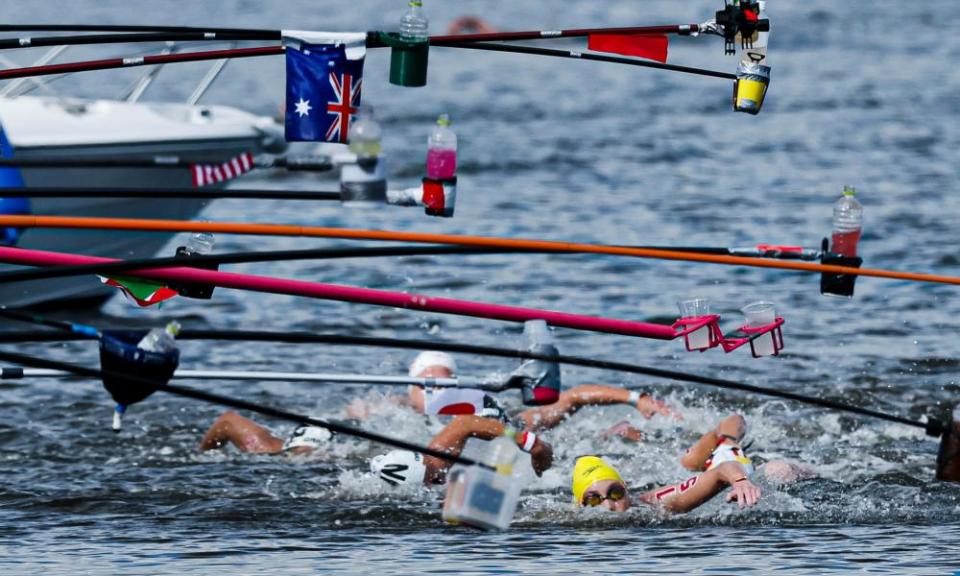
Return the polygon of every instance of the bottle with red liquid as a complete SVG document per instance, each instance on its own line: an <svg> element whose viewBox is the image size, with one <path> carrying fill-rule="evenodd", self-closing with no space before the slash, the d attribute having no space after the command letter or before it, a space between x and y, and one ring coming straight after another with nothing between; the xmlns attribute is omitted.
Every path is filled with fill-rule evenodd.
<svg viewBox="0 0 960 576"><path fill-rule="evenodd" d="M428 141L427 166L427 177L436 180L448 180L455 177L457 165L457 136L450 127L451 123L448 114L442 114L437 121L437 125L430 134Z"/></svg>
<svg viewBox="0 0 960 576"><path fill-rule="evenodd" d="M845 186L842 197L834 204L833 213L833 225L831 247L831 252L846 257L852 258L857 256L857 245L862 233L863 207L855 197L855 188Z"/></svg>

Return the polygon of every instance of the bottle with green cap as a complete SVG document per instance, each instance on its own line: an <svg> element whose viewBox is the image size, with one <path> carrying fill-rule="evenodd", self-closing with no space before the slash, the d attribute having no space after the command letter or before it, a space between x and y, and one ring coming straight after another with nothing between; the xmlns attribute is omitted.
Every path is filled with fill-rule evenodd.
<svg viewBox="0 0 960 576"><path fill-rule="evenodd" d="M457 136L450 127L451 122L447 114L443 114L438 118L437 122L428 139L427 168L427 177L436 180L447 180L455 177L457 165Z"/></svg>
<svg viewBox="0 0 960 576"><path fill-rule="evenodd" d="M856 192L853 187L845 186L842 197L834 204L833 213L833 220L832 241L830 251L845 257L853 258L857 256L857 245L862 233L863 208L859 201L855 198Z"/></svg>
<svg viewBox="0 0 960 576"><path fill-rule="evenodd" d="M410 0L408 3L408 10L402 17L400 27L400 37L403 41L420 43L429 41L429 21L424 13L421 0Z"/></svg>

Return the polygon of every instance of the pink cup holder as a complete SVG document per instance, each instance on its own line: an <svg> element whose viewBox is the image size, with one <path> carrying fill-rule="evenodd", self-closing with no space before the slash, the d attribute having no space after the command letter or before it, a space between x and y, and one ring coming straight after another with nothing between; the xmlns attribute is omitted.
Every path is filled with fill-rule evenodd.
<svg viewBox="0 0 960 576"><path fill-rule="evenodd" d="M676 331L676 337L683 337L687 351L696 351L703 352L720 345L727 354L749 343L753 357L758 358L769 355L778 355L784 347L784 342L781 328L784 323L783 317L778 317L770 324L758 327L741 326L735 333L724 335L719 326L720 315L708 315L695 317L678 319L672 326ZM770 334L770 342L759 342L765 334Z"/></svg>
<svg viewBox="0 0 960 576"><path fill-rule="evenodd" d="M777 317L774 322L767 325L756 327L743 326L734 334L723 337L721 344L725 352L729 353L744 345L749 343L753 357L757 358L769 355L777 355L785 347L781 328L785 320L781 317ZM764 343L764 349L772 349L772 352L758 353L758 341L764 334L769 334L772 347L768 347Z"/></svg>
<svg viewBox="0 0 960 576"><path fill-rule="evenodd" d="M720 345L722 337L719 327L720 315L708 315L679 319L671 326L675 329L679 329L677 337L683 336L686 350L703 352Z"/></svg>

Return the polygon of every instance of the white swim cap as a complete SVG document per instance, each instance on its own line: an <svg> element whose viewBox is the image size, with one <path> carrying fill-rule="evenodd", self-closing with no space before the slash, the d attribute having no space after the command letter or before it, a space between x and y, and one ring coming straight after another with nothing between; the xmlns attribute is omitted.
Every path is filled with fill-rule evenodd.
<svg viewBox="0 0 960 576"><path fill-rule="evenodd" d="M423 483L427 469L423 463L421 454L404 450L394 450L385 454L374 457L371 461L371 471L378 475L382 480L394 486L417 486Z"/></svg>
<svg viewBox="0 0 960 576"><path fill-rule="evenodd" d="M428 368L437 366L446 368L455 374L457 371L456 361L451 355L444 352L434 351L425 351L420 353L410 365L409 372L409 377L417 377Z"/></svg>
<svg viewBox="0 0 960 576"><path fill-rule="evenodd" d="M283 446L284 451L299 447L308 447L313 449L317 449L329 443L333 435L330 431L324 428L313 426L299 426L286 441Z"/></svg>

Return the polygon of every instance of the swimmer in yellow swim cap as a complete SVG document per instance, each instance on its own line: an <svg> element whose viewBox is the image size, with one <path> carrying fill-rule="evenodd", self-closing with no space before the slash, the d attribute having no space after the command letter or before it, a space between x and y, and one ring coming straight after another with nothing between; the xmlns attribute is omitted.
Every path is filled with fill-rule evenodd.
<svg viewBox="0 0 960 576"><path fill-rule="evenodd" d="M681 458L681 463L687 468L701 473L676 484L659 487L639 495L636 500L647 505L660 506L671 512L686 512L696 508L726 489L730 488L725 498L727 502L736 502L742 507L755 505L761 496L761 490L753 483L754 465L740 444L746 431L746 422L741 415L731 415L720 422L718 426L704 434ZM607 509L620 512L629 509L633 503L627 485L615 468L598 456L581 456L575 463L572 482L573 502L582 507L603 506ZM816 476L816 472L808 466L776 460L756 469L773 483L782 484Z"/></svg>
<svg viewBox="0 0 960 576"><path fill-rule="evenodd" d="M626 485L618 472L601 458L596 456L582 456L577 459L574 467L572 487L575 502L581 506L589 506L593 507L601 505L613 511L624 511L630 507L630 502Z"/></svg>
<svg viewBox="0 0 960 576"><path fill-rule="evenodd" d="M736 501L742 506L753 506L760 497L760 489L751 482L746 465L734 458L716 464L701 474L689 478L677 484L655 488L637 496L638 501L651 506L660 506L671 512L688 512L706 502L728 487L727 501ZM572 486L574 502L581 506L602 506L616 512L622 512L630 508L633 503L626 483L615 468L598 456L581 456L574 465ZM703 460L709 457L708 452Z"/></svg>
<svg viewBox="0 0 960 576"><path fill-rule="evenodd" d="M677 484L660 487L641 494L638 501L651 506L661 506L668 511L680 513L695 509L729 486L733 488L725 499L729 501L737 501L741 507L754 505L760 497L760 489L750 481L737 462L724 462L712 469ZM572 487L575 502L582 507L603 506L611 511L623 512L631 507L632 501L626 484L614 468L598 456L582 456L575 463Z"/></svg>

